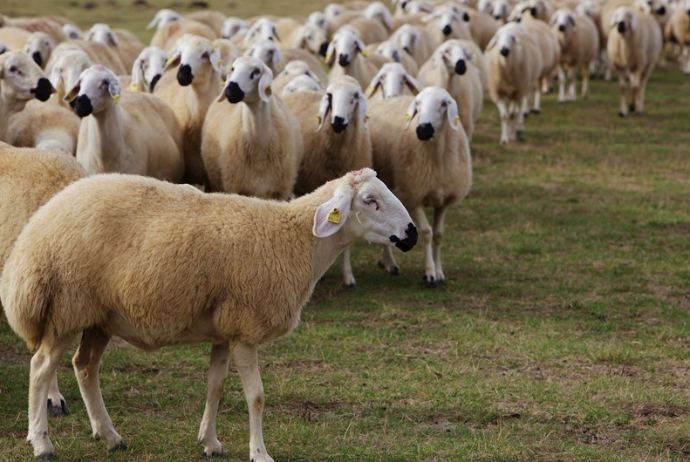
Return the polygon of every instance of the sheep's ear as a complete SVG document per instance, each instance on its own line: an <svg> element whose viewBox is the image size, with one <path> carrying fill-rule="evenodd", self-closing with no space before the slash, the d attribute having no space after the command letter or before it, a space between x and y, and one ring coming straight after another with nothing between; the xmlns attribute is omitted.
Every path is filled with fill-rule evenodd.
<svg viewBox="0 0 690 462"><path fill-rule="evenodd" d="M407 112L405 114L406 123L404 129L404 131L408 129L411 123L417 112L417 102L416 97L412 102L408 108Z"/></svg>
<svg viewBox="0 0 690 462"><path fill-rule="evenodd" d="M158 11L160 12L157 12L152 21L148 24L147 28L148 30L152 29L160 24L161 21L163 16L162 11Z"/></svg>
<svg viewBox="0 0 690 462"><path fill-rule="evenodd" d="M332 67L335 61L335 45L334 41L331 41L328 46L325 59L325 63L330 67Z"/></svg>
<svg viewBox="0 0 690 462"><path fill-rule="evenodd" d="M337 188L332 198L319 206L316 211L314 216L313 235L320 238L324 238L332 235L341 229L347 219L350 212L354 191L348 186Z"/></svg>
<svg viewBox="0 0 690 462"><path fill-rule="evenodd" d="M437 13L435 12L422 17L421 19L422 23L426 24L426 23L430 22L439 17L439 13Z"/></svg>
<svg viewBox="0 0 690 462"><path fill-rule="evenodd" d="M181 60L181 50L177 47L175 47L168 58L168 59L164 67L164 71L178 66L180 64Z"/></svg>
<svg viewBox="0 0 690 462"><path fill-rule="evenodd" d="M110 80L108 88L110 96L113 98L116 103L119 101L121 94L121 83L119 79L120 78L114 77Z"/></svg>
<svg viewBox="0 0 690 462"><path fill-rule="evenodd" d="M381 18L382 22L386 28L391 29L394 27L392 19L392 17L388 11L385 11Z"/></svg>
<svg viewBox="0 0 690 462"><path fill-rule="evenodd" d="M282 42L281 38L280 37L277 32L276 28L274 26L272 29L273 34L277 40L278 41Z"/></svg>
<svg viewBox="0 0 690 462"><path fill-rule="evenodd" d="M419 86L415 79L409 74L405 74L404 77L404 82L405 84L412 93L414 96L418 95L420 91Z"/></svg>
<svg viewBox="0 0 690 462"><path fill-rule="evenodd" d="M497 42L497 38L495 34L487 45L485 51L489 51L491 49L495 46Z"/></svg>
<svg viewBox="0 0 690 462"><path fill-rule="evenodd" d="M278 48L277 48L273 51L272 58L272 62L273 66L277 68L278 62L279 64L282 60L282 56Z"/></svg>
<svg viewBox="0 0 690 462"><path fill-rule="evenodd" d="M134 63L132 68L132 72L131 87L133 91L140 91L143 87L142 83L145 83L145 78L143 68L143 59L138 56Z"/></svg>
<svg viewBox="0 0 690 462"><path fill-rule="evenodd" d="M383 76L383 72L378 72L374 77L370 83L370 84L366 90L366 95L370 98L377 92L381 85L381 80Z"/></svg>
<svg viewBox="0 0 690 462"><path fill-rule="evenodd" d="M319 107L319 112L317 116L319 123L317 130L317 132L321 130L325 122L327 115L331 108L331 97L329 94L325 94L322 98Z"/></svg>
<svg viewBox="0 0 690 462"><path fill-rule="evenodd" d="M270 100L272 93L272 88L273 78L272 71L266 66L265 66L260 77L258 85L259 85L258 90L259 96L262 101L267 102Z"/></svg>
<svg viewBox="0 0 690 462"><path fill-rule="evenodd" d="M358 52L365 56L367 55L364 53L365 47L364 43L361 39L357 38L355 41L356 49Z"/></svg>
<svg viewBox="0 0 690 462"><path fill-rule="evenodd" d="M78 95L80 91L81 79L79 79L75 85L66 93L63 99L65 102L69 102L75 99Z"/></svg>
<svg viewBox="0 0 690 462"><path fill-rule="evenodd" d="M573 16L568 16L568 19L570 23L573 27L576 27L576 24Z"/></svg>
<svg viewBox="0 0 690 462"><path fill-rule="evenodd" d="M90 30L85 34L84 39L86 41L93 41L93 40L95 33L91 30Z"/></svg>
<svg viewBox="0 0 690 462"><path fill-rule="evenodd" d="M222 102L225 98L225 91L230 82L230 76L228 76L225 83L221 87L221 91L217 98L216 97L216 102Z"/></svg>
<svg viewBox="0 0 690 462"><path fill-rule="evenodd" d="M468 13L467 12L463 12L462 18L464 22L470 22L470 17Z"/></svg>
<svg viewBox="0 0 690 462"><path fill-rule="evenodd" d="M210 53L209 58L212 67L216 72L220 73L223 61L219 52L215 50Z"/></svg>
<svg viewBox="0 0 690 462"><path fill-rule="evenodd" d="M358 102L359 114L363 123L366 128L367 126L366 122L368 118L367 114L368 110L368 106L367 99L363 93L359 92L358 95Z"/></svg>
<svg viewBox="0 0 690 462"><path fill-rule="evenodd" d="M49 80L53 88L57 89L59 85L62 80L62 76L57 65L55 65L52 69L50 75Z"/></svg>
<svg viewBox="0 0 690 462"><path fill-rule="evenodd" d="M448 121L450 125L453 130L458 130L460 123L460 117L458 111L458 106L456 100L451 98L450 104L448 104L447 111Z"/></svg>
<svg viewBox="0 0 690 462"><path fill-rule="evenodd" d="M321 79L314 73L309 69L308 69L306 73L306 75L308 75L310 77L320 85L321 85Z"/></svg>
<svg viewBox="0 0 690 462"><path fill-rule="evenodd" d="M117 36L113 33L108 33L108 41L109 45L113 47L117 47L118 45L118 40Z"/></svg>

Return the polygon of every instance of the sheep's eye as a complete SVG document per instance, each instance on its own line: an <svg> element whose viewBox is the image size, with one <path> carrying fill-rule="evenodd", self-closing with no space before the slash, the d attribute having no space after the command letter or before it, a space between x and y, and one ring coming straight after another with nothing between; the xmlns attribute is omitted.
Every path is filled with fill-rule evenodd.
<svg viewBox="0 0 690 462"><path fill-rule="evenodd" d="M371 196L365 196L363 200L363 201L365 205L369 205L373 204L376 206L376 210L379 210L379 206L377 201Z"/></svg>
<svg viewBox="0 0 690 462"><path fill-rule="evenodd" d="M13 73L17 72L17 67L13 65L9 68L9 72Z"/></svg>
<svg viewBox="0 0 690 462"><path fill-rule="evenodd" d="M206 53L203 53L201 57L203 58L201 59L209 59L210 61L210 54L208 52L204 52Z"/></svg>
<svg viewBox="0 0 690 462"><path fill-rule="evenodd" d="M313 40L313 36L312 35L308 35L307 38L307 40Z"/></svg>
<svg viewBox="0 0 690 462"><path fill-rule="evenodd" d="M261 72L257 69L253 70L250 76L251 79L255 79L260 73Z"/></svg>

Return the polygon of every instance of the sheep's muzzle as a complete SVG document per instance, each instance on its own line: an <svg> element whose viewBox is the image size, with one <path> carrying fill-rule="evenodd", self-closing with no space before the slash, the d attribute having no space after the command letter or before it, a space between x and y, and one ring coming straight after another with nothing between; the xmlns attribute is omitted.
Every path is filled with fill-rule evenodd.
<svg viewBox="0 0 690 462"><path fill-rule="evenodd" d="M240 102L244 99L245 95L244 91L242 90L236 82L230 82L228 86L226 87L225 91L225 95L227 99L230 103L235 104Z"/></svg>
<svg viewBox="0 0 690 462"><path fill-rule="evenodd" d="M619 21L617 28L618 32L622 34L625 33L626 29L626 25L625 22L621 21L620 23Z"/></svg>
<svg viewBox="0 0 690 462"><path fill-rule="evenodd" d="M349 56L342 54L340 54L339 57L338 62L340 66L345 67L349 66L350 62Z"/></svg>
<svg viewBox="0 0 690 462"><path fill-rule="evenodd" d="M464 75L467 70L467 67L465 62L466 61L461 59L456 62L455 66L455 70L456 74L460 75Z"/></svg>
<svg viewBox="0 0 690 462"><path fill-rule="evenodd" d="M178 70L177 77L178 83L182 86L187 86L191 84L194 78L190 65L185 64L180 66Z"/></svg>
<svg viewBox="0 0 690 462"><path fill-rule="evenodd" d="M34 94L37 99L43 102L47 101L54 90L50 82L47 78L43 77L39 79L36 87L30 90L31 93Z"/></svg>
<svg viewBox="0 0 690 462"><path fill-rule="evenodd" d="M449 36L452 32L452 27L449 25L445 25L445 26L442 31L445 36Z"/></svg>
<svg viewBox="0 0 690 462"><path fill-rule="evenodd" d="M505 47L502 47L500 51L500 54L505 57L507 57L508 56L510 52L509 48Z"/></svg>
<svg viewBox="0 0 690 462"><path fill-rule="evenodd" d="M422 141L426 141L432 138L434 134L435 130L431 123L424 123L418 125L416 131L418 139Z"/></svg>
<svg viewBox="0 0 690 462"><path fill-rule="evenodd" d="M86 95L80 95L75 99L75 103L74 108L77 115L81 118L89 116L93 111L93 107L88 96Z"/></svg>
<svg viewBox="0 0 690 462"><path fill-rule="evenodd" d="M338 134L343 132L347 129L348 125L343 117L336 116L333 120L331 125L335 133L339 133Z"/></svg>
<svg viewBox="0 0 690 462"><path fill-rule="evenodd" d="M397 248L401 249L404 253L410 250L416 245L418 238L418 233L416 228L413 223L409 223L406 232L406 237L402 239L394 235L390 236L390 241L394 243Z"/></svg>

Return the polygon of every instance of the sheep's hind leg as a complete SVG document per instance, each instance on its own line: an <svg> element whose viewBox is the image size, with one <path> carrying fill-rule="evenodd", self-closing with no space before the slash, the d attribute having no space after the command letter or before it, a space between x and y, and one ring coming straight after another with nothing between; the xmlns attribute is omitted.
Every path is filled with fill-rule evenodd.
<svg viewBox="0 0 690 462"><path fill-rule="evenodd" d="M393 253L392 247L388 246L383 246L383 250L382 257L379 261L379 267L385 269L388 274L396 276L400 274L400 270L395 260Z"/></svg>
<svg viewBox="0 0 690 462"><path fill-rule="evenodd" d="M267 453L263 439L262 428L262 414L265 401L263 387L258 366L258 354L256 346L250 346L242 343L238 343L232 346L233 356L242 384L248 406L250 425L250 459L254 462L274 462L272 458Z"/></svg>
<svg viewBox="0 0 690 462"><path fill-rule="evenodd" d="M343 286L349 288L354 288L356 284L356 281L353 274L351 263L351 258L350 249L349 247L342 253L342 268Z"/></svg>
<svg viewBox="0 0 690 462"><path fill-rule="evenodd" d="M48 393L47 406L49 412L53 415L69 415L70 411L65 399L61 394L58 387L57 373L53 375L50 385Z"/></svg>
<svg viewBox="0 0 690 462"><path fill-rule="evenodd" d="M638 115L641 113L641 108L639 107L640 99L640 91L641 79L640 74L636 72L634 73L631 72L629 77L631 90L631 98L630 111Z"/></svg>
<svg viewBox="0 0 690 462"><path fill-rule="evenodd" d="M415 208L413 212L415 220L419 226L420 233L423 239L425 256L425 271L424 280L427 286L432 288L437 286L436 275L436 269L433 257L433 250L432 245L433 233L432 228L426 216L423 206Z"/></svg>
<svg viewBox="0 0 690 462"><path fill-rule="evenodd" d="M619 88L620 106L619 117L626 117L628 109L626 102L626 90L625 73L618 71L619 84Z"/></svg>
<svg viewBox="0 0 690 462"><path fill-rule="evenodd" d="M222 443L217 439L216 426L218 408L222 395L228 373L230 349L228 345L212 345L210 363L207 398L204 413L200 427L198 438L198 442L204 446L203 457L212 457L215 455L222 455Z"/></svg>
<svg viewBox="0 0 690 462"><path fill-rule="evenodd" d="M443 272L441 261L441 248L444 229L444 219L447 208L445 206L434 210L433 244L433 257L435 265L436 277L436 281L440 283L445 281L445 276Z"/></svg>
<svg viewBox="0 0 690 462"><path fill-rule="evenodd" d="M568 71L568 80L569 84L568 93L568 101L576 101L576 82L577 78L576 67L569 66Z"/></svg>
<svg viewBox="0 0 690 462"><path fill-rule="evenodd" d="M500 141L502 144L506 144L510 141L509 112L508 105L504 99L499 98L496 103L499 111L501 126L501 136Z"/></svg>
<svg viewBox="0 0 690 462"><path fill-rule="evenodd" d="M73 339L67 338L54 341L44 339L38 350L31 359L29 390L29 407L28 416L29 424L27 440L33 447L34 455L39 459L47 460L52 457L54 449L48 435L47 409L46 404L50 382L55 375L60 360L68 348Z"/></svg>
<svg viewBox="0 0 690 462"><path fill-rule="evenodd" d="M566 75L563 66L559 66L557 70L558 74L559 87L558 102L561 103L566 103L565 93L566 79Z"/></svg>
<svg viewBox="0 0 690 462"><path fill-rule="evenodd" d="M581 95L584 100L588 99L589 91L589 86L590 74L588 71L588 65L584 65L582 69L582 82Z"/></svg>

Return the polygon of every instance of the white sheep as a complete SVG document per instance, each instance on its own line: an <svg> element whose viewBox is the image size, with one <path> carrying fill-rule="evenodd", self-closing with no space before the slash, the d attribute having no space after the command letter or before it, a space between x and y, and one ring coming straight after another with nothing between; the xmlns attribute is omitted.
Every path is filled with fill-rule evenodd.
<svg viewBox="0 0 690 462"><path fill-rule="evenodd" d="M399 97L380 100L372 103L370 110L370 130L373 150L374 168L414 217L419 226L424 243L426 284L431 287L445 280L440 253L444 230L444 220L447 207L462 200L469 192L472 181L472 164L468 140L459 121L457 104L448 92L439 88L427 87L415 97ZM391 253L384 249L384 257L381 264L389 273L396 274L399 270ZM433 230L426 217L425 207L432 207L434 211L434 223ZM406 131L415 118L417 122L415 131Z"/></svg>
<svg viewBox="0 0 690 462"><path fill-rule="evenodd" d="M678 44L681 48L681 55L682 71L686 74L690 74L690 0L684 0L678 3L671 16L665 28L665 37L668 42Z"/></svg>
<svg viewBox="0 0 690 462"><path fill-rule="evenodd" d="M240 18L236 17L228 17L224 22L221 29L221 38L226 39L231 39L236 35L240 33L244 33L248 30L248 26L246 21Z"/></svg>
<svg viewBox="0 0 690 462"><path fill-rule="evenodd" d="M155 46L169 52L172 50L179 39L186 35L194 35L212 41L219 37L217 32L207 25L197 21L181 18L182 19L158 23L158 27L151 40L150 45Z"/></svg>
<svg viewBox="0 0 690 462"><path fill-rule="evenodd" d="M33 148L72 156L76 155L76 149L80 122L78 117L70 110L56 104L47 104L34 100L29 100L24 109L10 116L6 137L6 141L14 146Z"/></svg>
<svg viewBox="0 0 690 462"><path fill-rule="evenodd" d="M308 75L298 75L291 79L288 83L284 85L279 93L283 98L287 95L292 93L308 91L323 92L323 87L318 82ZM276 85L276 92L278 87Z"/></svg>
<svg viewBox="0 0 690 462"><path fill-rule="evenodd" d="M70 48L76 47L81 49L86 53L93 64L99 64L112 70L118 75L126 75L131 69L131 65L129 69L125 67L120 57L116 51L108 46L96 41L74 40L69 40L59 44L56 50L61 47ZM49 69L47 64L46 69Z"/></svg>
<svg viewBox="0 0 690 462"><path fill-rule="evenodd" d="M136 91L141 91L152 94L156 84L162 76L168 57L167 53L162 49L155 47L146 47L139 55L133 63L131 77L131 90Z"/></svg>
<svg viewBox="0 0 690 462"><path fill-rule="evenodd" d="M278 35L274 22L266 18L260 18L250 26L243 40L243 46L248 47L255 42L263 40L280 41L282 40Z"/></svg>
<svg viewBox="0 0 690 462"><path fill-rule="evenodd" d="M439 44L427 31L426 29L408 24L404 24L394 32L390 39L392 42L396 43L415 59L418 65L420 66L427 61Z"/></svg>
<svg viewBox="0 0 690 462"><path fill-rule="evenodd" d="M479 47L481 50L485 50L488 44L495 34L501 24L490 15L469 9L467 12L470 18L469 24L470 26L470 32L474 41Z"/></svg>
<svg viewBox="0 0 690 462"><path fill-rule="evenodd" d="M615 27L617 31L611 31L608 36L607 49L610 61L618 73L620 98L620 108L619 115L623 117L627 116L628 110L626 102L626 76L629 77L632 95L631 110L638 115L642 113L644 108L644 97L646 84L649 77L656 64L663 45L661 31L657 22L652 16L644 13L638 13L631 9L623 6L616 9L610 23L611 28Z"/></svg>
<svg viewBox="0 0 690 462"><path fill-rule="evenodd" d="M344 75L349 75L355 78L359 82L362 87L366 87L379 69L373 62L362 55L365 46L361 39L351 30L347 28L341 28L334 36L329 45L326 56L326 64L332 67L328 77L329 82Z"/></svg>
<svg viewBox="0 0 690 462"><path fill-rule="evenodd" d="M438 7L431 13L423 18L426 29L438 44L450 39L459 39L472 40L469 24L470 18L468 13L456 7L448 6Z"/></svg>
<svg viewBox="0 0 690 462"><path fill-rule="evenodd" d="M392 62L400 63L404 68L407 73L413 76L417 75L419 67L413 57L402 49L398 44L389 40L379 44L367 47L367 52L373 52L388 59Z"/></svg>
<svg viewBox="0 0 690 462"><path fill-rule="evenodd" d="M76 26L72 24L64 24L62 27L64 32L66 36L69 40L83 40L83 34L80 29Z"/></svg>
<svg viewBox="0 0 690 462"><path fill-rule="evenodd" d="M192 188L129 175L100 175L71 184L37 212L20 235L2 273L0 292L10 326L36 351L32 359L29 386L29 437L35 456L46 460L55 452L49 437L45 405L49 382L66 350L78 334L82 338L72 362L95 438L104 441L111 450L127 448L114 427L101 397L98 373L99 361L113 334L149 352L164 346L211 342L211 362L206 405L198 436L207 457L222 454L223 447L216 434L216 417L228 371L230 353L241 379L249 411L249 457L256 462L273 462L264 445L261 421L265 399L258 366L258 345L293 331L316 283L341 252L359 239L408 251L417 243L417 231L406 209L369 168L330 182L312 193L287 203L223 194L204 194Z"/></svg>
<svg viewBox="0 0 690 462"><path fill-rule="evenodd" d="M293 61L298 60L307 64L313 74L315 74L320 82L326 82L328 77L320 63L312 53L302 49L287 48L279 49L275 41L267 40L260 40L255 42L245 51L244 55L255 57L262 60L271 70L276 76L280 70Z"/></svg>
<svg viewBox="0 0 690 462"><path fill-rule="evenodd" d="M244 56L234 61L234 70L228 78L216 104L209 109L203 128L201 154L208 176L211 190L230 192L259 197L286 200L292 193L303 152L303 143L298 121L279 96L272 94L272 72L260 59ZM223 102L226 97L230 104Z"/></svg>
<svg viewBox="0 0 690 462"><path fill-rule="evenodd" d="M281 94L286 86L293 80L298 77L305 77L313 81L316 85L316 90L322 90L321 83L325 83L317 74L312 71L308 64L300 60L288 62L281 72L275 77L273 84L273 89L277 94ZM306 83L306 81L302 80L302 84ZM313 89L313 85L309 84Z"/></svg>
<svg viewBox="0 0 690 462"><path fill-rule="evenodd" d="M297 27L288 35L284 36L284 43L289 47L299 49L305 49L314 54L325 56L327 50L328 44L326 33L319 27L312 24L305 24Z"/></svg>
<svg viewBox="0 0 690 462"><path fill-rule="evenodd" d="M65 95L76 83L82 72L93 65L87 53L78 47L67 44L60 44L53 52L46 66L46 72L49 77L50 81L56 92L51 101L67 109L71 110L68 103L64 99Z"/></svg>
<svg viewBox="0 0 690 462"><path fill-rule="evenodd" d="M24 53L31 57L41 68L45 69L51 54L57 45L49 34L42 32L33 32L28 38L26 43L23 49Z"/></svg>
<svg viewBox="0 0 690 462"><path fill-rule="evenodd" d="M228 39L217 39L212 42L214 49L218 54L220 60L219 73L220 79L223 83L227 77L231 72L232 64L241 54L235 45Z"/></svg>
<svg viewBox="0 0 690 462"><path fill-rule="evenodd" d="M373 79L366 91L368 97L373 98L379 95L378 89L380 89L380 98L384 99L404 95L416 95L420 92L420 87L415 79L405 71L404 67L400 63L395 62L385 64Z"/></svg>
<svg viewBox="0 0 690 462"><path fill-rule="evenodd" d="M84 71L75 85L65 97L73 103L76 114L82 118L79 132L76 157L89 173L117 172L145 175L173 182L181 182L184 171L183 157L181 152L182 136L173 111L162 101L152 95L132 92L121 92L120 80L113 72L98 64Z"/></svg>

